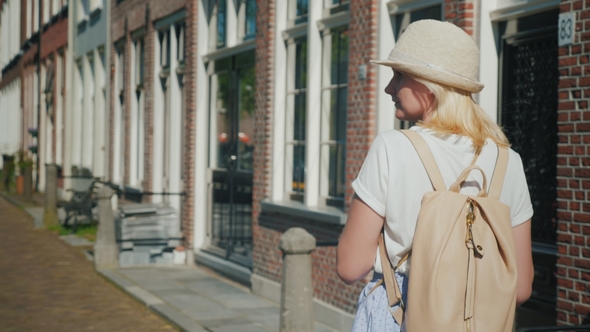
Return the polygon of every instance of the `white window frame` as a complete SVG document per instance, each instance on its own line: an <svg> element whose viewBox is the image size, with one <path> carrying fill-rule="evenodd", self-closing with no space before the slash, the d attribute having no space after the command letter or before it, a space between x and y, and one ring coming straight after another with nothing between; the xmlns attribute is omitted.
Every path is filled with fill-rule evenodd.
<svg viewBox="0 0 590 332"><path fill-rule="evenodd" d="M73 116L73 124L72 128L73 132L72 153L72 166L77 166L79 169L82 165L82 153L83 147L82 142L83 128L82 130L83 120L84 92L84 82L83 59L79 57L76 61L74 83L74 109L72 110Z"/></svg>
<svg viewBox="0 0 590 332"><path fill-rule="evenodd" d="M125 163L125 109L123 97L124 89L124 67L125 43L123 39L115 44L115 82L114 86L115 98L114 120L115 124L114 128L113 161L113 180L115 183L124 184L124 175L125 171L124 167Z"/></svg>
<svg viewBox="0 0 590 332"><path fill-rule="evenodd" d="M328 211L337 215L342 213L342 209L326 205L326 193L320 191L320 179L328 177L327 171L322 171L319 160L322 130L322 102L322 80L325 75L329 75L330 67L324 64L326 57L325 48L331 46L327 39L321 35L335 28L348 26L350 19L349 10L339 11L334 14L326 15L325 1L309 1L307 22L296 24L292 16L294 2L277 3L277 30L282 33L277 34L276 45L285 47L276 47L275 70L275 78L276 86L284 86L286 89L275 89L275 95L274 130L273 137L273 179L271 200L275 202L290 201L284 186L289 182L288 175L284 171L289 159L286 155L284 147L286 142L285 129L288 124L288 112L284 111L287 104L287 73L289 66L288 61L288 40L300 37L307 36L307 76L306 129L305 180L304 201L302 206L313 209L319 208L323 211Z"/></svg>
<svg viewBox="0 0 590 332"><path fill-rule="evenodd" d="M206 0L204 4L206 7L205 9L208 16L208 53L212 53L221 49L232 48L248 42L253 42L255 38L256 32L251 36L246 36L246 12L247 2L252 0ZM225 19L226 23L225 30L225 43L221 44L218 43L217 27L218 19L218 3L222 1L225 3Z"/></svg>
<svg viewBox="0 0 590 332"><path fill-rule="evenodd" d="M63 165L63 128L64 130L63 121L63 113L64 102L63 93L65 90L65 79L63 67L66 63L66 51L62 49L58 51L55 65L56 77L55 83L56 105L55 114L56 146L55 163L58 165Z"/></svg>
<svg viewBox="0 0 590 332"><path fill-rule="evenodd" d="M288 26L291 27L300 24L306 24L309 16L309 1L308 4L308 11L305 15L297 16L297 2L301 0L288 0L288 7L287 18Z"/></svg>
<svg viewBox="0 0 590 332"><path fill-rule="evenodd" d="M137 41L144 39L143 31L133 32L133 39L131 49L132 53L130 66L135 74L131 76L131 92L130 133L130 176L129 185L137 189L143 189L145 152L144 144L145 138L145 92L143 86L137 81L138 77L137 73L140 65L138 61L139 57L140 49L143 43Z"/></svg>
<svg viewBox="0 0 590 332"><path fill-rule="evenodd" d="M184 74L184 34L186 30L186 25L183 12L176 15L172 15L156 23L157 29L154 33L154 47L156 76L154 74L154 118L153 173L152 183L155 191L178 193L183 190L182 173L182 149L183 131L182 117L184 113L180 80ZM176 195L169 196L153 197L154 202L167 202L172 206L180 211L181 205L180 197ZM182 56L179 52L183 52Z"/></svg>

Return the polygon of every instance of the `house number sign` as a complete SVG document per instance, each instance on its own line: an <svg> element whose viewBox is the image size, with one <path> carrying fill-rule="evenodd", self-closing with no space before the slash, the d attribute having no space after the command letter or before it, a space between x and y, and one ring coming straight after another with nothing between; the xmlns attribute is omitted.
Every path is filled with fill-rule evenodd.
<svg viewBox="0 0 590 332"><path fill-rule="evenodd" d="M572 12L568 13L562 13L559 15L558 30L558 46L567 46L572 44L574 39L575 29L575 13Z"/></svg>

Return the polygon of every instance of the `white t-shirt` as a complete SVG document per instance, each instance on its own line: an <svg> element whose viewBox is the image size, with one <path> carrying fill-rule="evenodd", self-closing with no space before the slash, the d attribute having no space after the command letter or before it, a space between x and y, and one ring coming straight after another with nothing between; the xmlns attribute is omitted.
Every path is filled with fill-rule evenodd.
<svg viewBox="0 0 590 332"><path fill-rule="evenodd" d="M396 130L389 130L378 135L372 145L357 178L351 185L360 198L379 215L385 217L385 238L388 254L393 267L408 252L412 244L418 215L423 195L433 189L425 169L413 145L404 134ZM425 128L415 126L410 129L418 132L425 140L433 155L447 188L455 182L462 171L471 164L475 151L470 138L464 136L452 135L443 137ZM510 148L507 169L500 200L510 207L512 227L517 226L531 218L533 214L528 188L520 156ZM475 164L482 168L486 175L488 188L492 177L498 153L498 146L489 139L484 146ZM462 194L476 196L483 181L481 173L473 170L461 190ZM374 268L376 272L382 272L378 250ZM399 272L409 273L409 262L400 267Z"/></svg>

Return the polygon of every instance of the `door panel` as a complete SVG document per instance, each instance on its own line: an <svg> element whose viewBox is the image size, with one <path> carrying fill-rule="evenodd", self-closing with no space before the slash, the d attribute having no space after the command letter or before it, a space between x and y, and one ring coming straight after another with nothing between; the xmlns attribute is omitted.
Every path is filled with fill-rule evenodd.
<svg viewBox="0 0 590 332"><path fill-rule="evenodd" d="M505 32L502 49L501 121L514 150L521 155L534 211L532 222L533 256L535 271L533 294L530 300L521 307L517 322L518 327L528 326L551 325L555 323L555 312L557 284L555 274L556 270L557 200L556 194L557 146L557 91L558 79L557 12L551 11L511 21L509 25L518 29ZM555 22L549 28L546 22Z"/></svg>
<svg viewBox="0 0 590 332"><path fill-rule="evenodd" d="M211 199L209 227L211 245L205 250L245 266L251 266L252 232L252 179L254 146L253 141L254 130L253 121L255 108L254 97L254 51L215 61L215 72L211 78L213 96L212 100L211 129L212 150L210 155L211 189Z"/></svg>

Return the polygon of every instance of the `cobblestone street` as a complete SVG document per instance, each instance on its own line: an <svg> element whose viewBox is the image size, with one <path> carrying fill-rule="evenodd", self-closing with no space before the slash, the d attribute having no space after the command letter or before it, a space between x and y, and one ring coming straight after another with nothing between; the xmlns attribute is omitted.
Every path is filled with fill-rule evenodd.
<svg viewBox="0 0 590 332"><path fill-rule="evenodd" d="M70 246L49 231L33 229L33 220L22 210L7 202L4 198L0 198L0 331L171 331L175 330L172 326L105 280L96 273L92 264L83 254L81 250Z"/></svg>

